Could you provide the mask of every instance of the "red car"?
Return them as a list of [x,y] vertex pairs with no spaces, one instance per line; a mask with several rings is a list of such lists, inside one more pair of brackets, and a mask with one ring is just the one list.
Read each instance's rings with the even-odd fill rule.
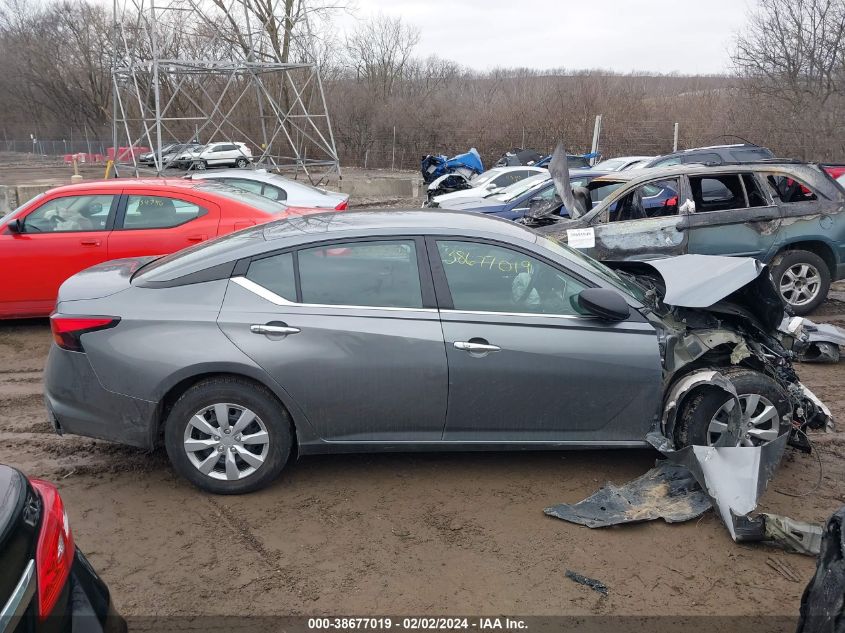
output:
[[290,207],[244,190],[233,188],[212,180],[157,179],[153,180],[113,179],[59,187],[42,194],[0,220],[0,319],[47,316],[53,309],[59,286],[69,277],[84,269],[107,260],[136,256],[168,254],[197,243],[250,226],[286,216],[326,212],[326,209]]

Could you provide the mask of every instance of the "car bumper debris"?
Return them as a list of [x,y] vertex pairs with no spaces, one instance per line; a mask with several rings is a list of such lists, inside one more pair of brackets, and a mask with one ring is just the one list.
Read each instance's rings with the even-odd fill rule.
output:
[[[656,430],[648,434],[647,439],[665,458],[645,474],[623,486],[607,485],[583,501],[572,504],[559,504],[545,509],[546,515],[593,528],[659,519],[672,523],[687,521],[698,517],[711,507],[716,509],[734,541],[765,541],[793,552],[811,555],[818,554],[821,541],[821,527],[786,517],[763,513],[751,516],[781,460],[794,429],[782,433],[774,440],[755,446],[740,445],[746,429],[740,406],[734,406],[729,415],[727,429],[713,446],[693,445],[678,449],[664,433]],[[714,370],[699,370],[679,380],[668,395],[662,423],[663,429],[670,428],[682,397],[701,386],[721,389],[739,404],[736,391],[728,378]],[[814,401],[830,423],[829,410],[799,382],[801,394]]]

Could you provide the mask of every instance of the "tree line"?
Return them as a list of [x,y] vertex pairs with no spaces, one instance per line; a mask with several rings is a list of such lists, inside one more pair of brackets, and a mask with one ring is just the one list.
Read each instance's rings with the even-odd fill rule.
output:
[[[163,24],[169,35],[160,39],[169,58],[201,58],[249,49],[240,11],[251,12],[269,44],[259,52],[266,59],[287,62],[318,58],[341,164],[412,168],[425,153],[455,154],[475,145],[488,163],[507,149],[524,146],[547,152],[561,138],[572,151],[589,151],[596,114],[604,116],[600,149],[604,155],[655,154],[672,151],[673,123],[678,122],[680,148],[744,140],[768,146],[779,155],[819,161],[845,161],[845,0],[760,0],[733,44],[731,72],[717,76],[620,74],[599,70],[543,70],[519,68],[478,72],[438,57],[420,58],[415,52],[421,33],[400,19],[381,16],[363,22],[344,38],[338,35],[333,17],[347,9],[341,1],[303,4],[303,0],[238,0],[233,14],[224,0],[206,0],[220,18],[203,24]],[[0,104],[5,139],[84,137],[109,141],[112,112],[112,64],[121,62],[114,46],[111,7],[93,0],[0,0]],[[259,124],[248,95],[237,105],[238,128],[253,130]],[[208,79],[198,79],[195,93],[186,90],[172,108],[190,110],[192,102],[208,97]],[[277,87],[288,100],[290,88],[283,81]],[[175,130],[175,134],[190,136],[191,129]],[[211,40],[219,50],[208,53]],[[307,11],[312,20],[305,31]]]

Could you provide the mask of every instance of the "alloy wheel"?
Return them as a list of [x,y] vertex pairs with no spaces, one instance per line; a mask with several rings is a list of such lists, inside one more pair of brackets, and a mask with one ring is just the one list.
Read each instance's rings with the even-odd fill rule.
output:
[[797,263],[786,269],[782,274],[779,285],[781,294],[784,300],[792,306],[805,306],[815,300],[821,288],[821,275],[814,265],[806,263]]
[[[745,433],[740,443],[741,446],[759,446],[777,438],[780,431],[780,417],[777,409],[773,403],[766,398],[758,394],[744,394],[738,396],[741,409],[741,423]],[[712,418],[708,428],[707,441],[710,446],[715,445],[727,428],[731,413],[736,405],[735,400],[731,399],[722,406]]]
[[255,473],[264,463],[270,447],[270,439],[264,422],[251,410],[240,405],[229,403],[217,403],[206,407],[195,413],[186,424],[183,440],[184,449],[190,463],[202,473],[210,478],[230,481],[242,479]]

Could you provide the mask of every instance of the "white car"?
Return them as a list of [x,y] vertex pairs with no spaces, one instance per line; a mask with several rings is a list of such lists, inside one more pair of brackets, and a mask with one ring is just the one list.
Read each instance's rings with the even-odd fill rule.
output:
[[246,167],[251,163],[252,155],[251,151],[246,144],[238,142],[214,142],[193,151],[180,154],[174,161],[176,167],[184,169],[191,168],[202,171],[209,167],[228,166],[242,168]]
[[636,169],[643,168],[646,163],[654,158],[654,156],[626,156],[608,159],[600,162],[593,166],[591,169],[605,171],[622,171],[630,169]]
[[496,193],[513,184],[541,173],[548,174],[548,169],[530,166],[508,166],[493,168],[486,171],[469,180],[469,188],[438,195],[435,193],[440,186],[439,181],[453,174],[448,174],[432,182],[428,187],[430,199],[439,203],[464,198],[476,198],[486,195]]
[[269,172],[263,169],[257,170],[219,171],[192,174],[190,179],[218,180],[232,186],[261,195],[272,200],[281,201],[290,206],[308,208],[322,208],[342,211],[348,208],[349,194],[328,191]]

